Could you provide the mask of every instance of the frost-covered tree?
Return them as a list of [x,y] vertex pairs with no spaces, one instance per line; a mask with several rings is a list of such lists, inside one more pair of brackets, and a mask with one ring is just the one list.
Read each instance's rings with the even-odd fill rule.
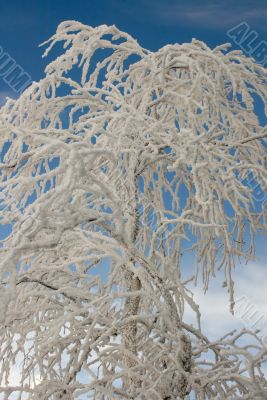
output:
[[[228,51],[229,44],[211,49],[201,42],[167,45],[155,53],[144,49],[129,35],[112,26],[89,27],[73,20],[60,24],[55,35],[47,43],[46,56],[61,41],[65,51],[47,66],[45,78],[32,84],[17,101],[9,99],[0,111],[0,132],[2,151],[0,192],[1,196],[1,224],[12,224],[12,232],[2,243],[0,250],[1,285],[0,292],[0,392],[4,399],[118,399],[163,400],[186,399],[189,395],[196,399],[267,399],[267,383],[261,368],[267,357],[266,348],[254,332],[232,332],[214,342],[209,340],[200,329],[200,312],[187,283],[202,274],[205,290],[218,269],[226,271],[223,286],[228,288],[230,308],[234,312],[234,293],[231,275],[237,259],[251,260],[254,256],[254,233],[266,228],[264,205],[256,207],[253,194],[245,179],[249,171],[264,191],[267,180],[265,162],[267,129],[258,122],[255,103],[264,110],[267,93],[266,69],[238,51]],[[195,255],[195,267],[192,278],[185,277],[181,264],[187,252]],[[196,325],[185,323],[184,310],[188,306],[196,313]],[[244,335],[251,335],[251,345],[242,341]]]

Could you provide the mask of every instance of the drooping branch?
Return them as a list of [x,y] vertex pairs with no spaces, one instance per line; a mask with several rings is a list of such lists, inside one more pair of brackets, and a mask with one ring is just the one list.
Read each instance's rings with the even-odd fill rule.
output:
[[[225,268],[224,286],[228,289],[232,310],[234,306],[232,271],[236,259],[251,260],[254,256],[254,234],[266,228],[266,212],[262,204],[257,204],[246,177],[251,172],[264,193],[267,184],[265,130],[259,123],[253,104],[256,98],[266,104],[266,70],[239,52],[229,51],[227,44],[211,50],[205,43],[195,40],[187,44],[168,45],[155,52],[144,49],[129,35],[112,26],[89,27],[75,21],[68,21],[59,25],[56,33],[47,44],[45,55],[59,42],[63,42],[64,52],[47,66],[44,79],[34,83],[16,100],[10,100],[0,109],[0,138],[4,149],[2,154],[0,192],[2,222],[12,226],[12,233],[2,242],[0,264],[1,276],[0,305],[0,390],[6,397],[18,390],[27,399],[77,398],[81,395],[98,399],[160,399],[185,398],[190,393],[197,399],[266,398],[266,380],[261,369],[266,360],[266,353],[257,335],[250,333],[252,347],[243,346],[241,338],[249,332],[225,336],[214,342],[209,341],[200,330],[200,313],[183,275],[181,266],[184,253],[195,255],[195,271],[189,271],[196,283],[201,272],[205,290],[218,269]],[[196,315],[196,327],[185,322],[185,309],[189,306]],[[17,383],[13,381],[12,366],[22,365]]]

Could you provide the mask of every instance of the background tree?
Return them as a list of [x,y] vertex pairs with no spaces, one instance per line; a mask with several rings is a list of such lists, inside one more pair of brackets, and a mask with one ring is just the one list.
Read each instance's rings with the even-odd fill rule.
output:
[[[231,333],[212,343],[200,330],[200,313],[187,284],[202,273],[205,290],[218,268],[224,268],[231,310],[234,311],[234,294],[231,274],[237,258],[252,259],[254,255],[254,233],[266,227],[264,206],[255,208],[252,190],[243,181],[249,171],[265,190],[267,178],[265,164],[267,130],[259,124],[254,104],[266,105],[266,70],[238,51],[228,52],[228,44],[210,50],[204,43],[194,40],[188,44],[166,46],[154,53],[143,49],[132,37],[113,26],[90,27],[74,21],[61,23],[50,40],[45,55],[59,42],[63,42],[64,52],[47,66],[45,78],[32,84],[16,101],[10,99],[0,111],[0,127],[2,148],[1,223],[12,224],[12,233],[3,241],[1,249],[1,338],[0,391],[7,399],[18,393],[20,399],[185,399],[190,392],[197,399],[262,399],[267,397],[267,383],[260,366],[266,361],[266,349],[254,332]],[[180,268],[184,252],[194,252],[196,263],[192,278],[186,281]],[[183,318],[186,304],[196,312],[196,326],[187,324]],[[20,372],[20,384],[11,380],[15,362]],[[251,334],[251,345],[244,344],[240,338]]]

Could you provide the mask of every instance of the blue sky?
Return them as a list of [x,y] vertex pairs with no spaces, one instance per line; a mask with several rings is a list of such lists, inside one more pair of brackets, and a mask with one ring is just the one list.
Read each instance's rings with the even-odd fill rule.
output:
[[[258,42],[267,40],[267,27],[266,23],[267,11],[267,0],[244,0],[232,1],[204,0],[200,1],[190,0],[185,1],[173,0],[53,0],[14,0],[1,3],[0,24],[0,46],[31,76],[32,80],[37,81],[43,77],[44,68],[48,60],[41,57],[43,49],[37,46],[54,34],[59,23],[65,20],[78,20],[86,24],[94,26],[101,24],[114,24],[120,29],[126,31],[135,37],[141,45],[151,50],[155,50],[169,43],[175,43],[188,42],[195,38],[205,41],[211,47],[231,41],[226,32],[241,22],[246,22],[258,35]],[[0,77],[0,106],[6,96],[15,97],[17,96]],[[264,245],[265,239],[259,239],[258,254],[267,258],[267,251]]]
[[[190,42],[193,37],[204,41],[211,47],[230,41],[226,31],[243,21],[250,25],[251,29],[257,32],[260,41],[267,40],[267,0],[210,1],[206,0],[199,1],[157,0],[49,0],[12,0],[2,2],[0,17],[0,46],[14,58],[19,65],[36,81],[43,77],[43,70],[48,60],[40,58],[44,48],[38,48],[39,44],[49,38],[55,31],[59,23],[65,20],[78,20],[86,24],[94,26],[101,24],[115,25],[120,29],[126,31],[136,38],[142,46],[154,51],[169,43]],[[257,246],[258,262],[251,266],[251,275],[244,275],[242,293],[246,292],[251,297],[253,293],[259,295],[252,301],[264,303],[259,296],[263,291],[266,284],[266,269],[264,278],[258,278],[253,269],[257,272],[266,266],[267,254],[266,238],[257,238]],[[0,78],[0,105],[6,95],[13,97],[15,95],[5,82]],[[218,312],[218,303],[223,304],[222,309],[227,313],[227,293],[220,302],[217,289],[213,289],[217,300],[216,312]],[[251,291],[251,283],[257,290]]]
[[[267,32],[266,21],[267,13],[266,0],[240,0],[236,1],[210,0],[197,1],[191,0],[186,1],[172,0],[77,0],[73,1],[67,0],[13,0],[2,2],[0,17],[0,45],[6,51],[30,74],[33,80],[38,80],[42,77],[46,60],[41,59],[43,48],[37,48],[39,44],[51,36],[55,31],[58,24],[64,20],[78,20],[88,25],[114,24],[119,28],[126,31],[132,35],[145,47],[155,50],[168,43],[188,42],[195,38],[205,41],[211,47],[229,41],[226,31],[244,20],[258,33],[260,38],[267,39]],[[0,91],[3,97],[5,91],[9,93],[9,87],[0,79]]]

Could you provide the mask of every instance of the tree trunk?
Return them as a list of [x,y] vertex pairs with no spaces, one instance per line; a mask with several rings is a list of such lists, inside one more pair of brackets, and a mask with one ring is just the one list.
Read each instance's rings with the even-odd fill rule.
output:
[[[137,354],[136,341],[137,329],[137,325],[136,321],[132,321],[127,323],[123,329],[123,337],[125,348],[130,353],[134,356],[138,355]],[[131,296],[127,298],[125,308],[126,306],[126,318],[137,315],[139,310],[140,298],[139,294],[138,296]],[[141,283],[138,277],[134,276],[133,272],[126,272],[126,280],[128,284],[128,290],[130,294],[133,291],[137,291],[141,289]],[[125,380],[124,386],[128,386],[130,394],[132,394],[139,383],[134,378],[129,378]],[[129,369],[136,365],[136,361],[130,355],[126,355],[125,360],[126,368]]]

